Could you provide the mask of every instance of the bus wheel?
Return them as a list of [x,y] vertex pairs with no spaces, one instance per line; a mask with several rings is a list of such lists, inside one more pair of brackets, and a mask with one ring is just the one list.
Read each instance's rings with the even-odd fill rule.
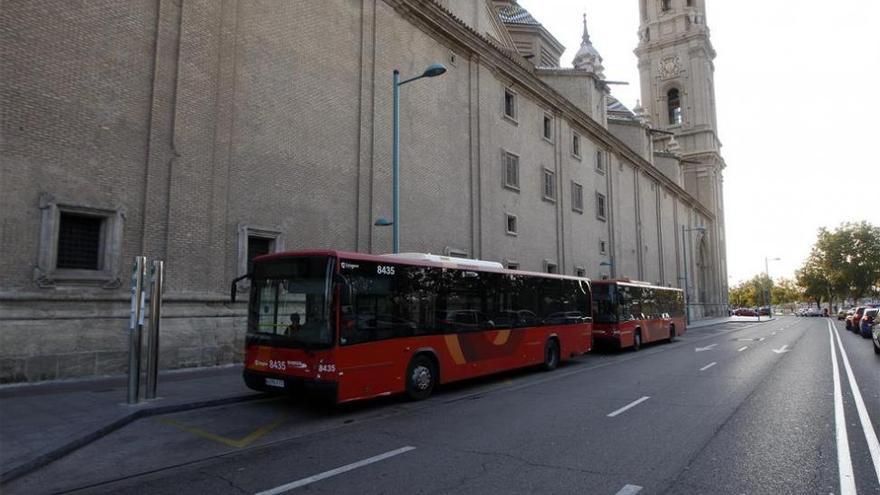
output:
[[672,326],[670,326],[669,335],[669,342],[674,342],[676,337],[676,333],[674,325]]
[[638,351],[641,349],[642,343],[641,331],[640,330],[636,330],[634,334],[633,352],[634,351]]
[[549,339],[545,345],[544,357],[544,361],[542,366],[545,371],[552,371],[558,366],[560,359],[560,353],[559,344],[557,340],[553,338]]
[[412,400],[424,400],[430,396],[436,383],[437,372],[435,365],[431,359],[424,355],[418,355],[412,359],[407,369],[406,380],[406,394]]

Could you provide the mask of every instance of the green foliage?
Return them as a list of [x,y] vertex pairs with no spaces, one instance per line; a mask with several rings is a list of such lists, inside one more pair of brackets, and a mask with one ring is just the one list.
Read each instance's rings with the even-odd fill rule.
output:
[[833,231],[823,228],[819,230],[816,241],[807,260],[797,272],[797,283],[803,290],[805,295],[819,304],[823,301],[850,298],[857,300],[875,291],[880,284],[880,229],[866,222],[843,224]]

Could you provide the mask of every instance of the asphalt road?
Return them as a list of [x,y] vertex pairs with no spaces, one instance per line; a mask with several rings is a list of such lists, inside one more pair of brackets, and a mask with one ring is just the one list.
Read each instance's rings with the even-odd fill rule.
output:
[[880,448],[872,455],[880,428],[880,356],[875,356],[870,343],[826,318],[784,318],[761,324],[727,324],[693,330],[673,343],[648,346],[639,352],[597,352],[571,362],[550,373],[528,370],[442,387],[431,399],[416,404],[393,398],[333,408],[281,399],[233,405],[139,421],[4,488],[4,493],[225,493],[431,493],[726,494],[843,493],[880,494]]

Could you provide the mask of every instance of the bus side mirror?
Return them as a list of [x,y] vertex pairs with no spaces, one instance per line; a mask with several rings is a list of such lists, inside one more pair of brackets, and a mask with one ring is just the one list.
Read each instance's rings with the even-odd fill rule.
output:
[[242,280],[251,276],[250,274],[246,274],[233,280],[231,284],[230,300],[232,303],[236,302],[237,292],[237,283]]

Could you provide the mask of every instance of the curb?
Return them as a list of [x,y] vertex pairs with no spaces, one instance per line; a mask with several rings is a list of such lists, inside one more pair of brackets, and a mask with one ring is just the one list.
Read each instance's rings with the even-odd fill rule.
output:
[[57,448],[12,468],[0,474],[0,485],[8,483],[18,478],[35,471],[83,447],[88,445],[133,422],[143,418],[223,405],[253,401],[267,398],[271,395],[260,393],[251,394],[172,405],[152,407],[135,411],[114,421],[95,431],[88,433]]

